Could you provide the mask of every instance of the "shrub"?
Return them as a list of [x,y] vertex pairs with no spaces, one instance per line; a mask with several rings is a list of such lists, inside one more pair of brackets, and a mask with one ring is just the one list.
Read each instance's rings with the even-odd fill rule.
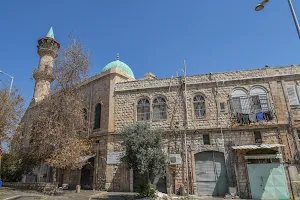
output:
[[138,198],[139,198],[155,199],[156,197],[156,192],[155,190],[151,188],[151,184],[148,181],[144,180],[139,186],[139,193]]

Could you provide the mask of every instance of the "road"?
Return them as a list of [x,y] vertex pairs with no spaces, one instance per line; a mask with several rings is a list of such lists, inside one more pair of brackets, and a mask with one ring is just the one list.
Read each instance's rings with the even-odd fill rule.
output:
[[[126,198],[119,196],[103,196],[105,197],[98,198],[94,198],[91,200],[126,200]],[[32,197],[28,196],[25,196],[27,197],[21,197],[17,199],[20,200],[49,200],[47,199],[51,200],[54,198],[52,197],[48,198],[42,197],[36,197],[30,196]]]
[[107,197],[96,198],[93,200],[126,200],[126,198],[119,196],[107,196],[109,197],[105,196]]

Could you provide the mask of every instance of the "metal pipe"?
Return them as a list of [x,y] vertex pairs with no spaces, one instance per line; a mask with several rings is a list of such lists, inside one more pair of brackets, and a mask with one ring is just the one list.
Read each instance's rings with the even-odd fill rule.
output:
[[185,154],[186,166],[186,170],[187,186],[187,195],[189,195],[189,183],[188,166],[188,160],[187,143],[187,132],[186,134],[187,130],[188,120],[187,101],[187,97],[186,82],[186,63],[184,59],[184,77],[185,93],[184,91],[185,99],[185,108],[186,120],[184,133],[185,147]]
[[11,82],[9,90],[9,98],[11,93],[11,92],[14,79],[14,77],[6,73],[1,70],[0,69],[0,73],[1,73],[11,78]]
[[289,5],[293,18],[295,24],[299,39],[300,39],[300,29],[299,25],[295,11],[293,7],[292,1],[290,0],[288,0]]

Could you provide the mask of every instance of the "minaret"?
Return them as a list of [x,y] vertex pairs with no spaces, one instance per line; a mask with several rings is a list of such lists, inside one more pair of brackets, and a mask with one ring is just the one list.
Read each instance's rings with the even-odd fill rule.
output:
[[40,57],[39,65],[37,69],[34,70],[34,72],[33,76],[35,80],[34,98],[35,102],[42,100],[45,96],[49,94],[50,90],[50,84],[54,81],[53,66],[54,59],[56,58],[58,54],[57,54],[60,47],[60,44],[54,39],[54,35],[52,27],[51,27],[46,37],[39,39],[38,42],[37,51]]

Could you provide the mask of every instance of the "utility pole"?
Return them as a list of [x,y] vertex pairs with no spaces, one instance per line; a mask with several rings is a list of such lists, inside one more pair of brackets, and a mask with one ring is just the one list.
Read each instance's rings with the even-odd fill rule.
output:
[[187,101],[187,91],[186,84],[187,86],[186,79],[186,62],[184,59],[184,83],[185,89],[184,87],[185,104],[185,113],[186,117],[184,133],[185,151],[186,168],[187,187],[187,195],[189,195],[189,182],[188,165],[188,159],[187,142],[187,134],[188,122],[188,118]]

